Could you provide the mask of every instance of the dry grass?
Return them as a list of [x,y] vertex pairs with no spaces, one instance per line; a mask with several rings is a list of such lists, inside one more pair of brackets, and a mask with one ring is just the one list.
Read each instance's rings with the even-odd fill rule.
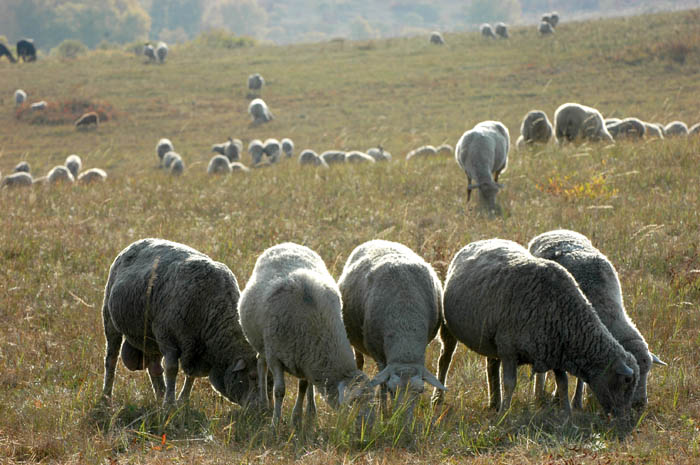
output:
[[[48,59],[20,66],[0,63],[1,126],[0,169],[6,175],[20,159],[27,159],[39,176],[74,152],[82,156],[84,168],[101,167],[110,172],[106,184],[0,191],[0,452],[1,463],[306,463],[692,463],[700,461],[699,283],[698,218],[700,138],[599,145],[538,147],[512,154],[499,197],[505,215],[495,219],[485,218],[465,203],[466,179],[451,157],[404,162],[403,155],[421,144],[455,143],[463,131],[482,119],[502,119],[516,139],[521,116],[534,107],[551,114],[565,100],[596,106],[607,116],[636,116],[651,121],[700,120],[697,47],[681,62],[663,59],[628,65],[611,55],[621,37],[636,37],[645,49],[697,33],[696,11],[559,26],[556,37],[541,39],[531,29],[513,30],[511,41],[482,41],[477,33],[447,35],[446,47],[431,47],[426,38],[384,40],[281,47],[262,46],[209,50],[191,46],[173,47],[165,65],[149,66],[129,53],[94,52],[70,62]],[[259,254],[267,247],[289,239],[319,251],[336,278],[353,247],[374,237],[404,242],[432,263],[442,278],[454,253],[473,240],[496,236],[526,243],[535,235],[559,226],[587,234],[618,268],[628,312],[655,351],[670,365],[650,372],[649,406],[632,433],[620,439],[593,402],[567,424],[553,408],[537,409],[531,399],[527,369],[522,369],[511,415],[502,421],[487,409],[483,359],[459,346],[449,377],[446,406],[433,412],[425,399],[408,431],[399,414],[358,435],[349,412],[333,412],[321,401],[316,427],[296,433],[286,423],[276,435],[267,420],[224,402],[203,380],[197,383],[189,407],[165,413],[154,402],[146,375],[118,368],[113,404],[98,406],[104,345],[99,308],[109,265],[117,253],[133,241],[150,235],[186,243],[229,265],[243,287]],[[293,136],[298,149],[365,148],[380,143],[395,156],[390,164],[310,169],[288,160],[273,168],[212,178],[205,174],[211,144],[230,135],[244,139]],[[78,132],[70,125],[32,125],[16,117],[11,94],[21,86],[32,101],[108,101],[122,117],[103,123],[96,131]],[[249,126],[245,82],[250,72],[260,72],[268,82],[262,93],[277,118],[266,126]],[[175,179],[156,169],[155,143],[168,136],[188,164],[184,176]],[[434,368],[440,345],[435,340],[428,348],[427,363]]]

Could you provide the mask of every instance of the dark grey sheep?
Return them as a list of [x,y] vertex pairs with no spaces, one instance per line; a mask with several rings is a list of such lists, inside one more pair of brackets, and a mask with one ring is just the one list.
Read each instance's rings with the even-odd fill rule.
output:
[[494,38],[496,37],[492,28],[490,24],[486,23],[484,23],[480,25],[480,32],[482,36],[490,38]]
[[0,188],[8,188],[32,186],[33,182],[32,176],[27,172],[17,172],[4,177],[0,183]]
[[508,30],[506,24],[502,22],[498,22],[495,27],[495,31],[496,35],[500,37],[505,39],[509,38]]
[[66,167],[71,173],[76,180],[82,167],[82,162],[80,157],[76,154],[72,154],[67,157],[64,163]]
[[631,139],[642,139],[646,134],[646,126],[639,118],[629,117],[613,123],[607,124],[606,122],[606,128],[611,135],[615,140],[628,138]]
[[433,31],[430,35],[430,42],[431,44],[440,45],[444,45],[445,43],[444,39],[441,33],[437,31]]
[[534,143],[545,143],[549,142],[553,134],[553,128],[547,116],[543,111],[537,110],[532,110],[526,114],[521,124],[520,130],[521,134],[516,142],[516,147],[521,148],[526,145]]

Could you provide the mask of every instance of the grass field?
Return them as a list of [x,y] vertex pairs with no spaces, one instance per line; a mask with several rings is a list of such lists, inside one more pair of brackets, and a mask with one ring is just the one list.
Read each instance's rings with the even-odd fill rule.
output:
[[[1,190],[0,199],[0,463],[272,463],[296,461],[308,464],[349,463],[700,463],[700,215],[700,137],[561,147],[550,145],[512,153],[498,198],[504,216],[490,219],[466,204],[466,179],[451,156],[406,162],[403,155],[418,145],[452,143],[479,121],[493,119],[506,123],[515,142],[523,115],[534,107],[552,115],[557,106],[570,100],[596,107],[606,116],[634,116],[651,121],[700,122],[700,10],[559,25],[554,38],[539,38],[532,27],[512,30],[510,41],[484,41],[476,32],[446,35],[447,46],[431,46],[425,37],[362,42],[338,41],[306,45],[206,49],[190,44],[173,47],[165,65],[145,65],[143,58],[119,51],[92,52],[75,60],[43,59],[33,64],[0,63],[0,171],[6,176],[18,161],[27,160],[38,177],[73,153],[81,155],[84,168],[101,167],[110,173],[102,185]],[[317,251],[337,278],[352,248],[369,239],[383,238],[407,244],[432,264],[442,279],[453,255],[470,241],[498,236],[525,244],[535,235],[561,226],[582,232],[611,259],[619,272],[627,310],[655,352],[670,365],[649,373],[649,404],[633,432],[621,439],[593,403],[566,423],[556,409],[537,409],[530,393],[529,369],[522,368],[511,414],[502,421],[488,409],[483,359],[459,345],[450,373],[445,406],[431,410],[427,393],[409,430],[402,430],[400,418],[384,419],[362,437],[355,435],[346,412],[334,412],[320,400],[317,426],[296,434],[288,422],[275,435],[267,419],[248,414],[221,399],[203,379],[196,384],[190,405],[168,415],[158,408],[145,373],[118,368],[113,403],[105,408],[96,404],[101,390],[104,340],[100,311],[109,265],[122,248],[142,237],[159,237],[185,243],[230,266],[243,288],[261,251],[277,242],[296,241]],[[211,144],[231,136],[243,139],[292,137],[298,149],[364,149],[381,143],[395,158],[387,164],[334,166],[321,171],[287,160],[274,167],[221,178],[206,176]],[[30,102],[93,102],[110,109],[111,118],[94,131],[78,131],[70,124],[30,124],[30,117],[17,119],[12,94],[19,87],[27,91]],[[276,118],[270,124],[249,126],[246,77],[259,71],[268,82],[262,93]],[[160,137],[170,138],[188,166],[184,175],[176,179],[157,169],[154,146]],[[434,340],[428,348],[428,367],[434,371],[440,344]],[[289,420],[296,385],[290,379],[284,413]]]

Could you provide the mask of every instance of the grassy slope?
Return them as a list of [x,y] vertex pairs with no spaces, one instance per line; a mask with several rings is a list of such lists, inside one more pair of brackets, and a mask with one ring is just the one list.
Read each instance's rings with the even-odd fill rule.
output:
[[[541,39],[531,30],[514,30],[510,41],[484,41],[475,33],[446,36],[447,47],[431,47],[425,38],[208,51],[176,46],[164,66],[143,65],[142,59],[116,52],[97,53],[72,61],[44,60],[31,65],[0,64],[0,128],[0,171],[7,174],[20,159],[27,159],[38,176],[74,153],[81,154],[85,168],[98,166],[109,170],[109,182],[100,186],[0,192],[0,419],[0,461],[97,463],[109,457],[128,463],[271,461],[299,459],[306,463],[383,460],[387,463],[461,461],[515,463],[572,460],[584,462],[693,462],[699,460],[700,374],[698,369],[700,270],[698,200],[699,139],[621,143],[614,146],[542,147],[512,155],[500,198],[505,217],[490,221],[465,206],[465,178],[451,157],[405,163],[403,154],[421,144],[455,143],[462,132],[485,118],[504,121],[515,141],[522,116],[533,107],[549,113],[566,100],[597,106],[607,116],[635,116],[659,122],[700,120],[700,11],[680,13],[561,25],[553,38]],[[113,408],[94,408],[101,384],[103,339],[99,311],[108,268],[115,255],[133,240],[151,235],[184,242],[228,264],[244,286],[258,254],[268,246],[290,239],[317,249],[337,277],[350,251],[364,240],[380,237],[406,243],[433,264],[442,278],[453,253],[472,240],[497,236],[525,243],[535,235],[558,226],[586,233],[619,269],[627,310],[655,351],[671,366],[653,370],[649,382],[650,407],[632,436],[617,442],[597,411],[580,412],[568,426],[554,412],[536,410],[528,395],[526,369],[522,370],[512,416],[501,423],[487,410],[483,360],[460,346],[448,379],[447,409],[435,412],[433,427],[426,406],[418,416],[423,426],[407,446],[391,421],[384,423],[361,445],[348,438],[349,427],[321,401],[318,429],[291,439],[287,425],[277,438],[257,418],[247,418],[199,381],[190,410],[160,419],[145,374],[118,369]],[[211,143],[223,141],[229,134],[244,139],[293,136],[298,149],[365,148],[380,143],[395,155],[390,165],[335,167],[327,171],[304,169],[291,162],[245,175],[211,179],[204,174]],[[119,116],[95,131],[77,132],[70,126],[32,126],[15,119],[11,95],[20,86],[29,93],[30,101],[81,98],[110,102]],[[249,128],[244,83],[252,71],[262,72],[268,83],[262,93],[277,119],[265,126]],[[155,169],[154,146],[159,137],[170,137],[189,167],[184,177],[174,180]],[[440,344],[434,340],[427,355],[434,368]],[[685,43],[690,47],[684,65],[673,60]]]

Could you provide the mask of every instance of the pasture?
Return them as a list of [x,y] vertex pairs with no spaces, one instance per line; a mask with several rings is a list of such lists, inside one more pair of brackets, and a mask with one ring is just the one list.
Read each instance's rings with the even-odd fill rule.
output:
[[[511,152],[498,198],[504,215],[492,219],[466,204],[466,177],[450,156],[404,161],[404,154],[421,145],[455,144],[463,132],[482,120],[501,120],[509,129],[513,146],[523,117],[531,108],[545,111],[551,118],[558,105],[572,101],[595,107],[606,117],[635,116],[648,121],[700,122],[700,10],[577,23],[562,21],[553,37],[539,38],[534,27],[512,28],[510,40],[485,40],[477,32],[445,34],[446,46],[430,45],[428,36],[359,42],[340,41],[279,47],[208,48],[192,43],[172,47],[164,65],[146,64],[144,57],[116,50],[96,51],[69,61],[41,56],[36,63],[16,64],[0,61],[0,171],[5,177],[21,159],[30,162],[34,177],[43,175],[73,152],[81,155],[84,169],[99,167],[108,171],[107,182],[89,186],[44,186],[0,192],[0,463],[309,463],[697,463],[700,459],[700,246],[700,137],[559,147],[552,144]],[[197,380],[189,405],[167,415],[156,404],[146,374],[118,367],[111,406],[98,407],[103,367],[102,295],[110,264],[119,251],[138,238],[159,237],[187,244],[228,265],[243,288],[261,251],[282,241],[301,242],[319,253],[336,279],[352,249],[368,239],[383,238],[406,244],[432,264],[442,280],[454,253],[471,241],[498,236],[525,244],[538,233],[562,227],[585,233],[618,269],[627,311],[651,347],[670,366],[653,368],[648,379],[649,403],[632,433],[620,438],[591,399],[568,423],[555,408],[538,408],[533,401],[528,368],[521,367],[511,413],[502,420],[489,409],[483,358],[459,345],[448,378],[445,404],[433,410],[425,393],[413,424],[404,430],[399,413],[357,436],[347,412],[334,412],[320,398],[317,426],[295,433],[289,420],[297,383],[288,381],[283,424],[276,435],[266,418],[244,412],[215,393],[206,380]],[[327,170],[298,165],[296,158],[265,169],[219,177],[206,175],[211,144],[225,141],[229,135],[243,140],[292,137],[298,153],[305,148],[359,150],[380,144],[394,155],[390,163],[332,166]],[[18,119],[12,96],[17,87],[27,91],[30,103],[43,100],[67,113],[62,124],[31,124],[31,115]],[[255,71],[265,76],[262,95],[276,119],[253,128],[247,113],[247,76]],[[185,174],[175,178],[156,168],[155,144],[162,137],[170,138],[186,163]],[[77,131],[72,123],[71,105],[96,104],[111,116],[95,130]],[[428,368],[434,373],[440,346],[437,339],[428,347]],[[372,375],[376,366],[369,360],[364,367]]]

